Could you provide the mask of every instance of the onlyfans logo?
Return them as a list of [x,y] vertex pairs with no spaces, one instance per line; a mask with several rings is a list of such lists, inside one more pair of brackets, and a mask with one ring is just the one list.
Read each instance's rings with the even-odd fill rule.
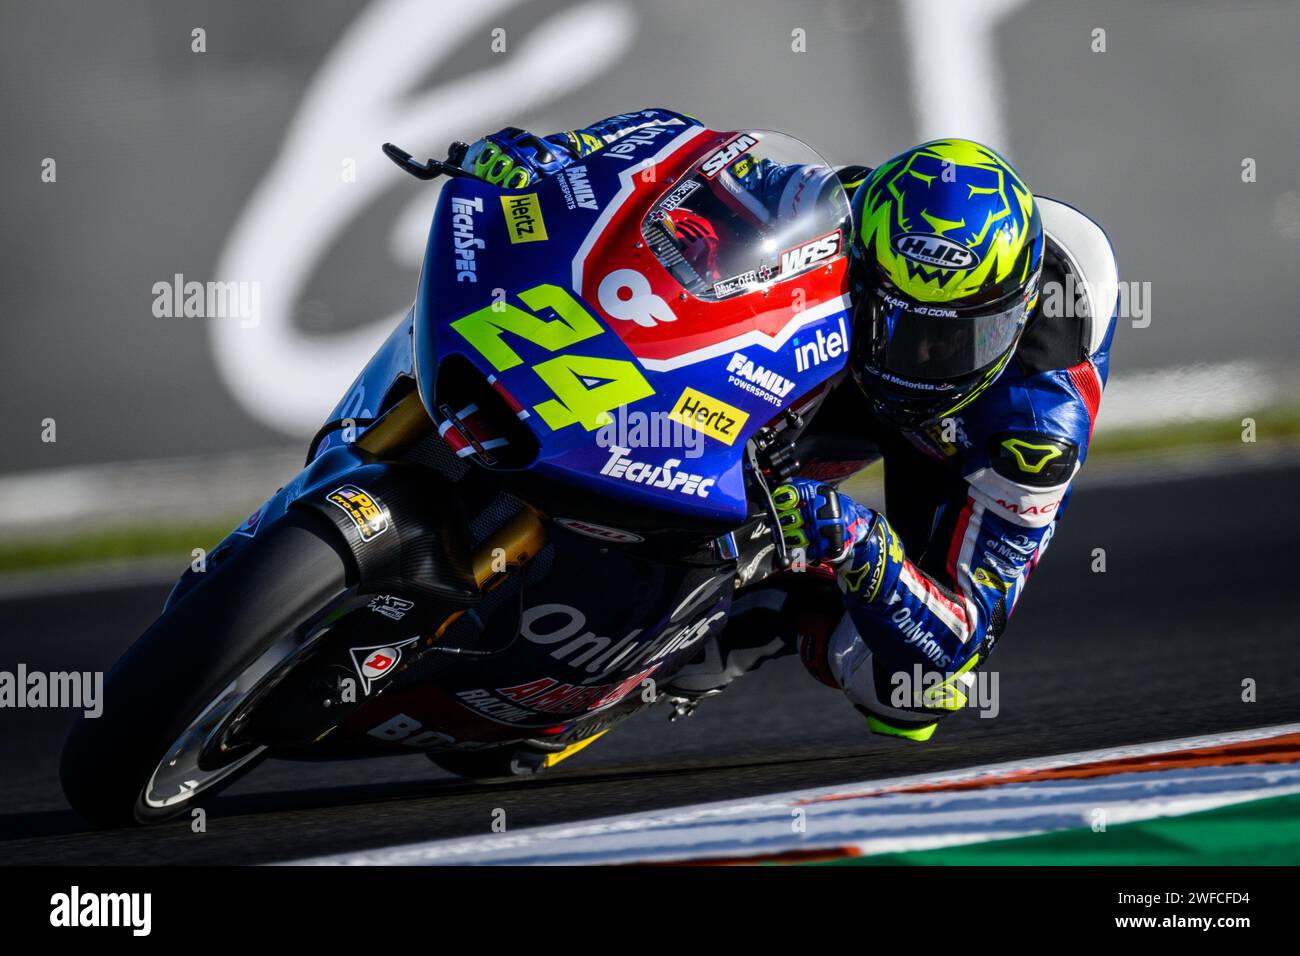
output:
[[[390,239],[390,251],[399,266],[410,270],[412,295],[439,184],[421,187],[379,156],[379,145],[390,140],[420,156],[442,156],[448,143],[519,122],[524,115],[585,87],[624,59],[635,36],[635,21],[627,3],[591,0],[562,8],[519,36],[508,35],[505,55],[489,54],[492,32],[520,3],[515,0],[480,0],[473,4],[429,4],[423,0],[381,0],[363,11],[322,63],[286,133],[278,155],[241,212],[224,245],[215,275],[257,277],[261,288],[260,323],[253,329],[234,323],[212,323],[210,331],[216,365],[229,391],[248,413],[269,426],[290,434],[311,433],[404,313],[370,315],[366,324],[333,335],[305,334],[293,325],[309,283],[334,245],[363,214],[391,190],[405,185],[416,198],[398,219]],[[478,44],[495,63],[423,91],[409,88],[456,54]],[[367,416],[375,399],[358,391],[347,397],[347,414]],[[349,157],[365,172],[343,183],[338,170]],[[556,50],[582,50],[581,56],[556,56]],[[359,273],[381,274],[388,270],[376,268]]]

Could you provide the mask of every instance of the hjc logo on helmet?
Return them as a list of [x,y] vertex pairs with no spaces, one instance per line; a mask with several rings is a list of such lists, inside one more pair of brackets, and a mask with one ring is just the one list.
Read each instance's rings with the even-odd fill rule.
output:
[[929,234],[905,234],[894,238],[892,242],[895,251],[910,259],[930,266],[947,269],[968,269],[979,263],[979,255],[966,247],[937,235]]

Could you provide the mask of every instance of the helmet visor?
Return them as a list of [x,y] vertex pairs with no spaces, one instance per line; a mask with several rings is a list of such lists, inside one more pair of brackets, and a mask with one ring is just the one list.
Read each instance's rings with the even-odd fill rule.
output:
[[943,304],[915,303],[881,283],[874,291],[871,306],[873,364],[893,376],[910,381],[951,381],[967,377],[996,363],[1014,345],[1027,317],[1030,297],[1019,296],[977,309],[956,309]]

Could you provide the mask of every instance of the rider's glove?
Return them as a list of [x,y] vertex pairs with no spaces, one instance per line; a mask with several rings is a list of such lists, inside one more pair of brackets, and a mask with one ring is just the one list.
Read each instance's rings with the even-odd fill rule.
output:
[[806,479],[794,479],[774,489],[772,496],[785,543],[790,550],[801,549],[809,562],[840,563],[850,553],[856,541],[866,534],[874,517],[874,512],[856,503],[827,484]]
[[536,182],[540,177],[556,173],[574,159],[568,147],[539,137],[515,127],[508,127],[498,132],[487,136],[468,146],[459,162],[460,168],[487,182],[507,188],[521,188]]

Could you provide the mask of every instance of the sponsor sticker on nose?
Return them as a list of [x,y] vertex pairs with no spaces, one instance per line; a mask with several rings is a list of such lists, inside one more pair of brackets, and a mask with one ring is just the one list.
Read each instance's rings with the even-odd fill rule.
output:
[[670,418],[687,426],[731,445],[740,434],[748,417],[748,413],[688,387],[683,392],[669,414]]

